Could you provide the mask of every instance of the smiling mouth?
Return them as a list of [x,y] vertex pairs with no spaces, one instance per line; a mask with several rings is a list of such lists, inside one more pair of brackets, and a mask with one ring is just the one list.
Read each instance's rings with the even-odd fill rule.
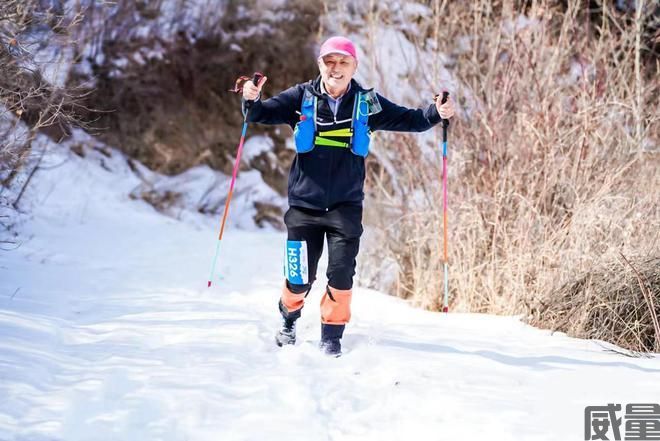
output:
[[342,79],[343,77],[343,75],[330,74],[329,78],[334,79]]

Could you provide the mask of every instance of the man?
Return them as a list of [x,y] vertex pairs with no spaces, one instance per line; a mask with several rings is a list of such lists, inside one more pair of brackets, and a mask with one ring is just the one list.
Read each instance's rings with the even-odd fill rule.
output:
[[284,325],[275,338],[279,346],[295,343],[295,322],[300,317],[304,302],[316,277],[317,265],[327,238],[329,258],[327,273],[328,283],[321,301],[322,333],[320,347],[328,355],[339,356],[344,329],[350,318],[353,279],[362,228],[362,202],[364,198],[365,158],[368,153],[370,133],[376,130],[420,132],[430,129],[443,118],[448,119],[455,115],[451,98],[443,105],[438,97],[433,104],[421,109],[410,109],[394,104],[372,90],[363,89],[353,78],[358,66],[356,49],[351,41],[343,37],[332,37],[322,44],[318,58],[320,75],[317,79],[292,87],[269,99],[260,101],[260,92],[267,78],[263,76],[256,86],[252,81],[246,82],[243,89],[244,108],[248,121],[266,124],[288,124],[293,128],[297,154],[291,166],[288,183],[289,208],[284,217],[288,235],[285,263],[286,278],[279,303]]

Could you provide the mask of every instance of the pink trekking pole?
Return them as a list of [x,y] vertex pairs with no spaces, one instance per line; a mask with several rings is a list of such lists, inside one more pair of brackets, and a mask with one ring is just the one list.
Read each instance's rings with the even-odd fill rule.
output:
[[[220,245],[223,235],[230,204],[239,168],[248,123],[247,121],[247,117],[251,103],[250,101],[245,101],[246,110],[244,116],[241,138],[239,143],[232,176],[229,192],[226,201],[221,226],[215,254],[213,259],[211,271],[208,282],[208,287],[210,288],[212,284],[213,275],[215,271],[216,263],[219,255]],[[242,85],[244,82],[249,80],[249,78],[242,76],[236,82],[235,88],[231,92],[242,93]],[[251,81],[256,85],[258,84],[263,74],[256,71]]]
[[[447,313],[449,309],[448,306],[448,208],[447,169],[447,135],[449,123],[449,120],[443,118],[442,122],[443,128],[443,139],[442,143],[443,153],[443,171],[442,175],[443,181],[443,250],[444,272],[444,285],[443,312]],[[444,104],[447,100],[450,93],[444,90],[441,103]]]

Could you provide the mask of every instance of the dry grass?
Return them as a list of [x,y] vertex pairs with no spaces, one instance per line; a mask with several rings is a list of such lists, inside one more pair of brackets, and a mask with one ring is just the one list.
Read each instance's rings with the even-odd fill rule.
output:
[[[441,20],[428,22],[428,32],[418,38],[420,48],[426,38],[435,37],[445,53],[458,40],[469,38],[469,47],[451,52],[447,64],[463,86],[453,94],[465,106],[470,105],[470,113],[455,121],[450,129],[449,183],[450,187],[449,222],[450,310],[531,315],[534,324],[593,338],[602,338],[636,350],[658,350],[658,335],[648,301],[643,300],[642,291],[655,303],[655,315],[660,314],[660,214],[659,91],[657,54],[647,50],[649,21],[652,5],[635,15],[616,12],[608,1],[589,15],[583,2],[528,1],[524,9],[515,2],[436,2],[431,2]],[[373,194],[366,220],[378,226],[383,245],[363,266],[396,260],[399,274],[390,290],[427,308],[438,310],[442,292],[442,211],[440,156],[429,162],[412,153],[420,149],[412,135],[382,136],[385,148],[403,155],[388,168],[374,164],[370,178]],[[523,12],[532,24],[514,33],[507,30]],[[607,318],[594,304],[594,293],[611,313]],[[629,256],[631,265],[623,265],[621,255]]]

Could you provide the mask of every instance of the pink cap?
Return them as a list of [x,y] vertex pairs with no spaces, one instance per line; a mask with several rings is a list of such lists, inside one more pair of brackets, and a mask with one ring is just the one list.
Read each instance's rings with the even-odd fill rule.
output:
[[335,36],[328,39],[323,43],[320,49],[319,57],[323,57],[329,54],[334,53],[342,54],[351,56],[357,60],[357,55],[355,47],[353,43],[348,39],[344,37],[339,36]]

